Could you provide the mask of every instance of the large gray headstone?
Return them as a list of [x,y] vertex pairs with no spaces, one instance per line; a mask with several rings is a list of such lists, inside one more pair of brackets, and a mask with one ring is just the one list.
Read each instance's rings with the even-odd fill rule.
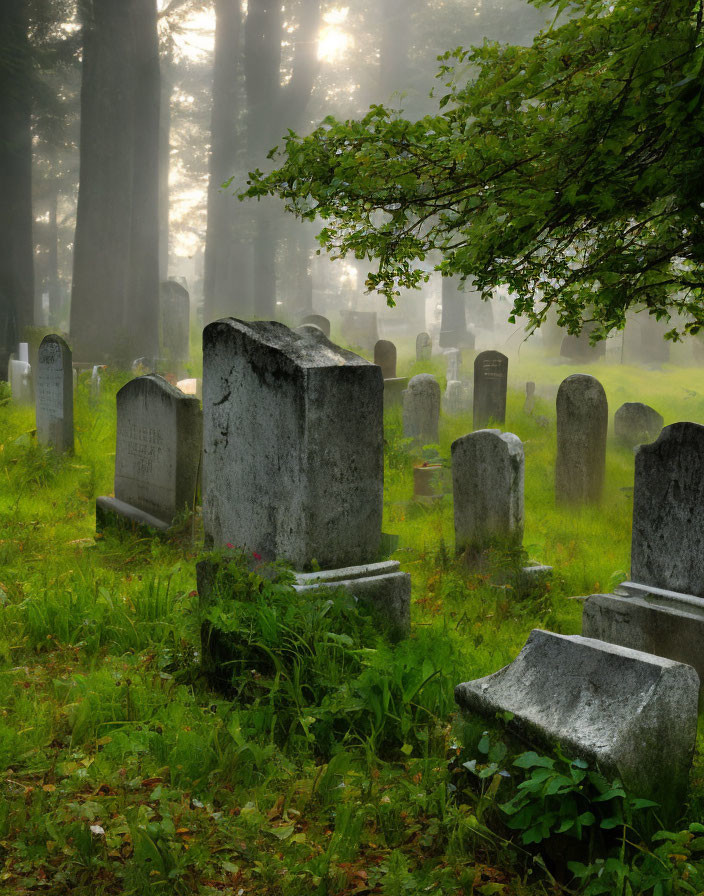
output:
[[414,439],[421,444],[430,444],[438,442],[438,429],[441,399],[440,386],[435,377],[429,374],[419,374],[412,377],[404,394],[403,403],[403,429],[405,437]]
[[161,342],[164,354],[171,360],[177,362],[186,362],[189,356],[190,318],[190,299],[188,291],[177,281],[169,280],[160,284]]
[[479,430],[458,439],[451,446],[456,551],[460,552],[468,550],[473,555],[492,545],[518,547],[522,544],[524,519],[524,451],[522,441],[512,433],[502,433],[496,430]]
[[384,380],[396,378],[397,358],[397,350],[395,344],[388,340],[378,340],[375,345],[374,350],[374,363],[381,368]]
[[484,351],[477,355],[474,362],[474,403],[473,426],[474,430],[485,429],[490,422],[505,423],[507,384],[508,358],[500,352],[494,351]]
[[430,335],[424,331],[416,336],[416,362],[425,362],[431,360],[432,350],[432,341]]
[[165,523],[171,523],[176,515],[193,505],[196,490],[201,446],[202,422],[200,403],[197,398],[186,395],[158,375],[150,374],[130,381],[117,392],[117,432],[114,493],[117,500],[138,509]]
[[630,402],[622,405],[616,412],[614,416],[614,434],[617,440],[628,447],[634,447],[639,444],[652,442],[659,436],[664,424],[664,419],[659,413],[649,406],[639,402]]
[[637,583],[704,597],[704,425],[684,422],[665,427],[655,443],[640,446],[636,455],[635,468],[631,563],[631,579]]
[[608,427],[608,404],[603,387],[596,378],[583,374],[575,374],[565,379],[560,385],[556,399],[557,417],[557,453],[555,475],[556,500],[558,504],[575,505],[583,503],[595,503],[600,500],[604,481],[607,431]]
[[37,436],[40,443],[52,447],[59,452],[71,452],[74,446],[72,353],[65,341],[59,335],[49,335],[43,339],[39,348],[36,375],[36,416]]
[[668,819],[679,814],[686,793],[697,729],[698,675],[690,666],[630,649],[579,636],[565,636],[534,629],[516,660],[491,676],[457,685],[454,695],[461,708],[494,721],[498,713],[512,713],[507,727],[529,743],[545,749],[559,743],[566,754],[594,761],[609,780],[617,775],[633,795],[659,801]]
[[204,411],[203,512],[206,543],[217,547],[230,543],[268,559],[287,559],[299,570],[309,569],[315,560],[323,570],[358,565],[376,559],[381,537],[383,486],[383,379],[379,367],[329,342],[320,331],[294,332],[277,322],[245,322],[230,318],[211,323],[203,332],[203,401]]

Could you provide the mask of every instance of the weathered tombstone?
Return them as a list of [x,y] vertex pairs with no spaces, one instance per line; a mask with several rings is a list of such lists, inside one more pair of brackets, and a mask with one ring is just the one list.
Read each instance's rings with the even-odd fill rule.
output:
[[505,420],[506,408],[508,358],[500,352],[494,351],[485,351],[478,354],[474,362],[473,428],[477,430],[486,428],[491,421],[503,424]]
[[37,438],[41,444],[52,447],[58,452],[69,452],[73,450],[74,444],[73,409],[73,382],[72,353],[65,341],[59,335],[49,335],[43,339],[39,348],[36,375],[36,416]]
[[435,377],[429,374],[418,374],[410,379],[403,398],[403,429],[405,437],[412,438],[422,445],[438,442],[438,429],[441,398],[440,387]]
[[535,382],[529,380],[526,384],[526,395],[524,403],[524,412],[529,415],[532,415],[535,405]]
[[129,381],[117,394],[117,430],[114,497],[98,497],[97,502],[97,518],[99,531],[111,525],[133,528],[144,526],[163,531],[169,528],[178,514],[193,506],[197,484],[202,438],[202,416],[198,399],[184,394],[157,374],[149,374]]
[[378,334],[377,313],[360,311],[341,310],[341,330],[345,341],[352,345],[358,346],[366,351],[372,351],[379,338]]
[[608,780],[618,777],[633,795],[657,800],[668,820],[679,816],[687,788],[697,729],[698,675],[690,666],[630,649],[579,636],[566,636],[534,629],[516,660],[491,676],[457,685],[454,696],[462,710],[493,721],[501,714],[510,713],[507,728],[525,742],[544,750],[559,743],[566,754],[595,763]]
[[629,402],[622,405],[616,412],[614,416],[614,432],[616,440],[632,448],[642,443],[648,443],[654,441],[662,430],[664,423],[663,416],[649,406],[639,402]]
[[374,348],[374,363],[382,369],[382,375],[384,380],[396,378],[397,354],[397,350],[395,344],[390,341],[381,339],[377,341]]
[[[298,584],[303,590],[334,581],[393,617],[392,626],[406,628],[410,617],[410,577],[394,568],[371,568],[380,550],[383,495],[383,379],[379,367],[331,343],[318,329],[311,326],[295,332],[276,322],[245,322],[231,318],[208,324],[203,333],[204,378],[203,521],[207,546],[221,547],[229,543],[267,559],[285,559],[299,571]],[[324,571],[310,577],[302,574],[316,565]],[[397,603],[400,592],[406,594],[401,606]]]
[[576,374],[566,378],[560,385],[556,399],[557,417],[557,453],[555,473],[555,490],[557,504],[578,505],[584,503],[596,503],[601,499],[605,470],[606,444],[608,424],[608,404],[603,387],[596,378],[583,374]]
[[443,406],[446,413],[453,416],[458,416],[469,412],[472,406],[472,388],[470,384],[463,381],[449,380],[446,386],[446,390],[443,397]]
[[454,508],[455,542],[457,552],[467,552],[472,556],[477,556],[493,545],[510,548],[520,548],[523,536],[524,516],[524,472],[525,462],[523,445],[520,439],[512,433],[502,433],[497,430],[479,430],[462,437],[451,444]]
[[301,321],[301,325],[310,325],[317,326],[324,334],[328,339],[330,338],[331,326],[329,319],[323,315],[315,314],[307,314]]
[[161,342],[163,352],[170,360],[179,363],[187,361],[189,357],[190,315],[190,299],[188,291],[179,283],[173,280],[169,280],[161,283],[160,290]]
[[462,354],[459,349],[450,349],[444,352],[447,364],[446,377],[446,381],[457,381],[461,380]]
[[416,362],[425,362],[431,360],[432,350],[432,341],[430,335],[424,331],[416,336]]

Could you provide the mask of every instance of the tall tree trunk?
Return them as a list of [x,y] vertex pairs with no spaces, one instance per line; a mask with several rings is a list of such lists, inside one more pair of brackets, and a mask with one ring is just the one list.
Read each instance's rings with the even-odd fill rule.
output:
[[173,88],[173,79],[171,69],[171,56],[162,61],[161,85],[160,127],[159,132],[159,280],[164,281],[169,278],[169,217],[170,207],[169,184],[170,162],[171,104]]
[[159,75],[156,28],[156,0],[93,0],[85,22],[81,97],[80,176],[74,256],[71,320],[75,356],[87,359],[111,358],[123,362],[138,356],[155,356],[158,351],[158,177]]
[[58,183],[53,183],[49,203],[48,255],[47,270],[47,286],[49,297],[49,326],[58,327],[61,309],[58,251]]
[[204,268],[204,323],[229,315],[250,316],[251,306],[247,260],[242,239],[242,227],[236,226],[249,216],[247,209],[238,203],[228,190],[222,190],[222,184],[235,173],[239,145],[238,120],[240,106],[238,83],[240,64],[242,11],[241,0],[215,0],[216,26],[211,127],[211,150],[209,166],[208,211]]
[[462,287],[462,283],[457,278],[442,277],[442,312],[440,338],[440,347],[458,347],[462,345],[467,333],[465,305],[465,294]]
[[1,0],[0,5],[0,377],[6,376],[8,356],[14,349],[22,328],[31,323],[34,297],[31,173],[32,161],[31,111],[32,99],[32,64],[27,32],[26,0]]

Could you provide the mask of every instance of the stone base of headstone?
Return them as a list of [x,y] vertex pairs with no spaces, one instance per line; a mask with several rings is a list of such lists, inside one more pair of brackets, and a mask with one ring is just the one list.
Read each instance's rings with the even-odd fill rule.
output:
[[613,593],[591,595],[584,601],[582,627],[583,635],[687,664],[693,667],[704,683],[704,599],[694,596],[624,581]]
[[411,579],[409,574],[402,572],[398,561],[384,561],[384,562],[309,573],[296,573],[296,582],[294,588],[301,593],[308,593],[325,588],[343,588],[349,592],[359,601],[370,606],[392,637],[398,639],[405,637],[410,629],[410,607]]
[[111,529],[135,533],[143,532],[149,535],[157,533],[166,533],[170,528],[169,524],[125,502],[110,496],[101,496],[96,499],[96,529],[99,534]]
[[522,566],[517,570],[512,579],[512,586],[517,597],[522,598],[530,597],[545,591],[546,587],[552,578],[553,572],[553,567],[541,564],[531,564],[526,566]]
[[679,815],[687,787],[697,730],[698,675],[690,666],[630,649],[579,636],[565,636],[534,629],[515,661],[492,675],[456,686],[455,699],[463,710],[494,721],[499,713],[511,713],[508,730],[532,746],[548,750],[558,744],[566,755],[592,761],[609,780],[618,777],[633,795],[657,800],[667,818]]
[[409,379],[406,377],[396,377],[384,380],[384,393],[383,397],[384,409],[392,407],[401,406],[403,402],[403,393],[408,385]]
[[447,490],[445,467],[441,464],[426,464],[413,467],[414,490],[413,494],[414,500],[424,502],[432,502],[445,497]]

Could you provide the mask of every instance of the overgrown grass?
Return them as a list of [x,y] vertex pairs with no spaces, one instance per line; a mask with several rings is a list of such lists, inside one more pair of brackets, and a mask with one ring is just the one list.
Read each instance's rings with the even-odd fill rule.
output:
[[[226,615],[239,648],[228,691],[215,691],[200,670],[200,622],[194,567],[201,548],[186,532],[178,542],[94,536],[94,497],[112,490],[115,433],[114,394],[128,376],[107,376],[101,400],[94,404],[84,375],[76,396],[76,456],[60,459],[34,444],[32,410],[0,405],[0,890],[10,893],[89,894],[213,893],[270,894],[534,894],[560,889],[517,841],[491,833],[474,806],[456,798],[454,765],[460,745],[451,690],[457,682],[492,672],[513,659],[534,626],[570,633],[580,631],[581,604],[571,598],[608,588],[628,571],[633,456],[609,443],[605,497],[601,507],[566,513],[553,503],[555,432],[553,403],[540,397],[533,415],[524,414],[521,382],[532,378],[546,397],[573,368],[524,356],[511,363],[507,425],[526,445],[526,545],[530,558],[556,566],[551,589],[528,600],[467,570],[454,558],[451,498],[428,505],[413,501],[412,465],[419,452],[402,438],[400,411],[386,414],[385,530],[401,536],[397,557],[413,579],[413,631],[409,640],[390,646],[352,607],[332,609],[324,602],[294,603],[289,593],[273,594],[255,572],[247,587],[256,598],[228,606]],[[626,399],[650,402],[668,421],[704,418],[699,370],[667,369],[659,373],[601,363],[592,370],[606,386],[611,412]],[[451,442],[471,429],[471,419],[442,417],[438,453],[448,459]],[[688,821],[703,814],[704,783],[700,760],[696,760]],[[400,373],[445,372],[441,360],[417,366],[401,359]]]

